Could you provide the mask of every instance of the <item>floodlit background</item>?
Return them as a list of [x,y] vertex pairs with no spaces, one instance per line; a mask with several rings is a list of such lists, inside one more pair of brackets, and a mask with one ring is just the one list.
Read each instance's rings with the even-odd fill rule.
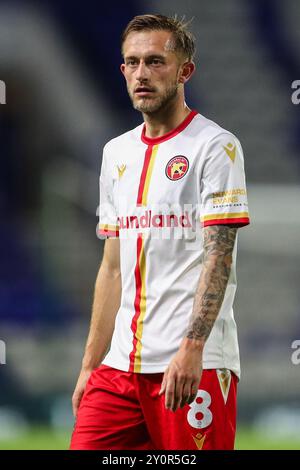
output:
[[135,0],[107,2],[27,1],[0,1],[0,79],[6,83],[6,104],[0,105],[0,363],[0,392],[0,448],[67,448],[72,425],[71,397],[79,369],[88,328],[95,277],[102,257],[103,242],[96,237],[99,174],[102,148],[107,140],[139,124],[142,118],[131,106],[119,67],[121,60],[119,41],[122,30],[134,15],[146,13],[177,14],[193,20],[192,29],[197,39],[197,72],[187,87],[187,101],[190,106],[236,134],[243,143],[252,226],[239,231],[238,284],[235,312],[239,330],[243,373],[239,388],[239,414],[237,448],[300,448],[300,365],[292,363],[292,342],[300,338],[300,210],[300,106],[293,105],[291,83],[300,78],[300,4],[298,0],[184,0]]

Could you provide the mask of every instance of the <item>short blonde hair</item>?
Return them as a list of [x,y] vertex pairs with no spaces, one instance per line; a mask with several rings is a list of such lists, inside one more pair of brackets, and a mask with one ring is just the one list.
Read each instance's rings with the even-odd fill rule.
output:
[[195,52],[195,39],[192,33],[187,28],[189,23],[185,23],[181,20],[178,20],[176,16],[173,18],[162,15],[145,14],[147,15],[143,15],[135,16],[128,24],[123,33],[121,39],[121,48],[123,54],[123,45],[128,35],[133,32],[147,31],[169,31],[172,33],[174,40],[174,52],[177,52],[184,56],[184,58],[191,62],[194,58]]

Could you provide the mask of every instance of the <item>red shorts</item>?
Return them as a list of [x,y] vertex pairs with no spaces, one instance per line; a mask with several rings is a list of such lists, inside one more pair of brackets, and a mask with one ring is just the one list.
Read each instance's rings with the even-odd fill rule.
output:
[[77,418],[72,436],[70,448],[76,450],[185,450],[212,449],[233,449],[236,425],[236,399],[237,377],[227,369],[212,369],[203,371],[197,397],[192,404],[188,404],[174,412],[165,408],[165,394],[159,396],[163,373],[146,374],[127,372],[118,370],[105,365],[101,366],[93,371],[88,381],[78,412]]

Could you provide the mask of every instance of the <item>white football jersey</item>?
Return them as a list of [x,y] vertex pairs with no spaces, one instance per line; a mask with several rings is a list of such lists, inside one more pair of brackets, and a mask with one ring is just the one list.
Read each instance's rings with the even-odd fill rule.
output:
[[[157,138],[146,138],[144,124],[108,142],[104,147],[100,178],[100,204],[98,233],[100,237],[120,237],[122,291],[121,304],[116,317],[115,327],[109,352],[102,363],[121,370],[145,373],[156,373],[165,371],[187,331],[192,312],[194,297],[202,268],[203,256],[202,228],[208,225],[224,224],[247,225],[249,220],[242,148],[239,141],[234,135],[193,110],[177,129]],[[235,243],[231,272],[222,306],[204,349],[203,356],[203,369],[226,368],[240,376],[240,364],[236,325],[232,309],[236,288],[236,247]]]

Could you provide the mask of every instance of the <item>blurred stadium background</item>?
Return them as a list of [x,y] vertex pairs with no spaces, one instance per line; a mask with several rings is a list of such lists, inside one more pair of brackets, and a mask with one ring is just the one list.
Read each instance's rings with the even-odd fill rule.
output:
[[120,70],[119,40],[121,31],[134,15],[151,12],[193,17],[192,29],[197,39],[197,72],[187,88],[187,103],[238,135],[244,148],[252,225],[239,234],[238,285],[235,312],[239,330],[243,373],[239,388],[239,405],[237,449],[300,448],[300,366],[292,363],[292,342],[300,337],[300,243],[299,228],[300,108],[291,103],[291,82],[300,78],[300,4],[298,0],[192,0],[135,0],[107,2],[25,1],[0,1],[0,77],[7,85],[7,103],[0,106],[1,169],[0,174],[0,339],[6,343],[6,364],[0,365],[0,449],[21,448],[67,448],[73,423],[70,400],[79,370],[89,323],[94,282],[102,254],[103,242],[96,238],[98,183],[102,148],[107,140],[140,123],[140,115],[132,110]]

